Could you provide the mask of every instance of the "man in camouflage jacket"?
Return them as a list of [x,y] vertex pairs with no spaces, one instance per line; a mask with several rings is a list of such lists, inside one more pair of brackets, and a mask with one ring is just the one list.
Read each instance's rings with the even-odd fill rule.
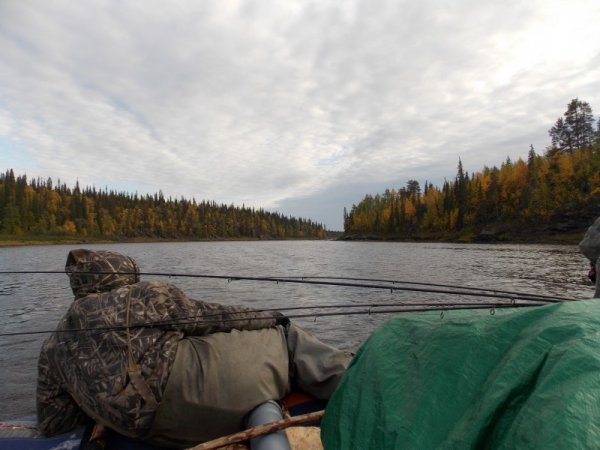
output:
[[47,436],[66,432],[91,419],[124,435],[158,444],[183,447],[241,429],[245,414],[264,401],[281,398],[289,391],[292,384],[324,400],[332,394],[350,360],[349,354],[325,345],[292,324],[285,317],[238,307],[207,303],[190,299],[171,283],[155,281],[140,282],[136,263],[130,257],[107,251],[74,250],[69,253],[66,265],[75,299],[53,334],[44,343],[40,354],[38,368],[37,408],[39,428]]

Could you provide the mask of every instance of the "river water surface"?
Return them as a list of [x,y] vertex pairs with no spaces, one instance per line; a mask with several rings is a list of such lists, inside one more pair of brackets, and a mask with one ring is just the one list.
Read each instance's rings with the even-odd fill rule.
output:
[[[135,258],[143,272],[160,272],[261,277],[326,276],[389,279],[498,289],[581,299],[589,298],[594,291],[587,279],[588,263],[575,246],[494,244],[403,243],[320,241],[271,241],[267,242],[210,242],[86,245],[85,248],[114,250]],[[2,306],[0,317],[0,405],[0,421],[34,414],[37,356],[47,330],[53,330],[73,299],[66,274],[0,274],[0,299]],[[366,289],[362,288],[264,282],[172,277],[171,281],[193,298],[256,308],[391,303],[411,301],[430,302],[448,301],[461,302],[474,301],[470,297],[414,292]],[[318,316],[325,309],[314,309],[315,316],[297,319],[302,326],[332,345],[354,351],[390,314]],[[69,250],[82,246],[59,246],[0,247],[0,271],[62,271]],[[11,333],[38,333],[7,336]]]

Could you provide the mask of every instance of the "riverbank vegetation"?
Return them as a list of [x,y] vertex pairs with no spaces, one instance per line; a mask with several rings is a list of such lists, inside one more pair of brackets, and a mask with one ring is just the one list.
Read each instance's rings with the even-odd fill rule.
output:
[[577,242],[586,228],[600,214],[600,119],[596,125],[590,105],[574,98],[549,131],[551,144],[541,156],[531,146],[526,160],[507,160],[499,166],[487,167],[473,174],[464,171],[461,159],[455,178],[439,187],[426,181],[422,189],[417,180],[408,180],[405,187],[387,190],[382,194],[368,195],[348,212],[344,209],[344,235],[338,236],[311,220],[293,218],[258,209],[193,200],[165,198],[161,192],[146,196],[90,187],[81,189],[78,182],[73,189],[51,179],[27,179],[27,175],[15,175],[12,169],[0,174],[0,245],[126,241],[245,239],[396,239],[427,240]]
[[600,213],[600,119],[596,127],[590,104],[573,98],[564,114],[549,131],[552,144],[546,150],[544,155],[538,155],[531,145],[526,161],[508,159],[498,167],[484,167],[481,171],[471,174],[465,172],[460,158],[455,180],[445,182],[441,188],[426,182],[422,190],[418,181],[410,180],[400,189],[388,189],[382,194],[368,195],[348,212],[344,211],[344,238],[349,239],[411,239],[444,240],[560,241],[571,242],[579,240],[582,233]]
[[55,185],[51,178],[28,180],[26,175],[16,175],[11,169],[0,175],[0,244],[66,243],[114,241],[197,240],[232,239],[288,239],[303,238],[320,239],[326,237],[326,231],[323,225],[308,220],[289,217],[259,209],[220,204],[213,202],[165,198],[162,193],[143,196],[88,187],[81,189],[78,182],[72,189],[59,182]]

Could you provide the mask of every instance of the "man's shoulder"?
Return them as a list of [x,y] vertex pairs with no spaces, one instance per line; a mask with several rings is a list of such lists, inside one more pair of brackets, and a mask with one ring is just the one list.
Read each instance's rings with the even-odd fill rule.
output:
[[186,296],[181,290],[171,283],[155,280],[137,282],[136,284],[131,286],[131,294],[133,298],[150,300],[159,298],[165,300],[167,299],[175,301],[188,298]]
[[143,291],[148,290],[171,291],[175,290],[176,291],[180,291],[176,286],[171,283],[163,281],[157,280],[150,280],[146,281],[141,281],[133,285],[119,289],[127,289],[131,288],[135,290]]
[[177,303],[187,298],[184,293],[171,283],[155,280],[149,280],[140,282],[130,285],[121,287],[108,292],[92,294],[76,300],[71,306],[67,315],[73,316],[88,315],[96,313],[104,315],[111,315],[126,310],[127,304],[136,305],[160,302],[163,303]]

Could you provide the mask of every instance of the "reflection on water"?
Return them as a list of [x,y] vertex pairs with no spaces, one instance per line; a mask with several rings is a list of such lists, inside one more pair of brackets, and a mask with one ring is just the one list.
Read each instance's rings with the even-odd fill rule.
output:
[[[261,277],[312,276],[329,276],[404,280],[525,292],[571,298],[588,298],[594,293],[587,279],[588,263],[575,246],[356,242],[309,241],[276,242],[216,242],[90,245],[85,247],[114,250],[130,255],[138,261],[142,271]],[[473,300],[460,297],[449,297],[438,294],[311,285],[187,278],[171,278],[173,282],[191,297],[208,301],[262,308],[421,301],[425,302]],[[53,330],[73,299],[67,277],[63,274],[0,275],[1,333],[36,332]],[[4,406],[0,420],[35,414],[35,387],[37,358],[40,346],[47,334],[0,337],[0,369],[3,382],[0,398]],[[331,344],[354,351],[382,323],[389,318],[389,314],[298,318],[302,326]],[[63,271],[67,253],[75,246],[0,247],[0,270]]]

